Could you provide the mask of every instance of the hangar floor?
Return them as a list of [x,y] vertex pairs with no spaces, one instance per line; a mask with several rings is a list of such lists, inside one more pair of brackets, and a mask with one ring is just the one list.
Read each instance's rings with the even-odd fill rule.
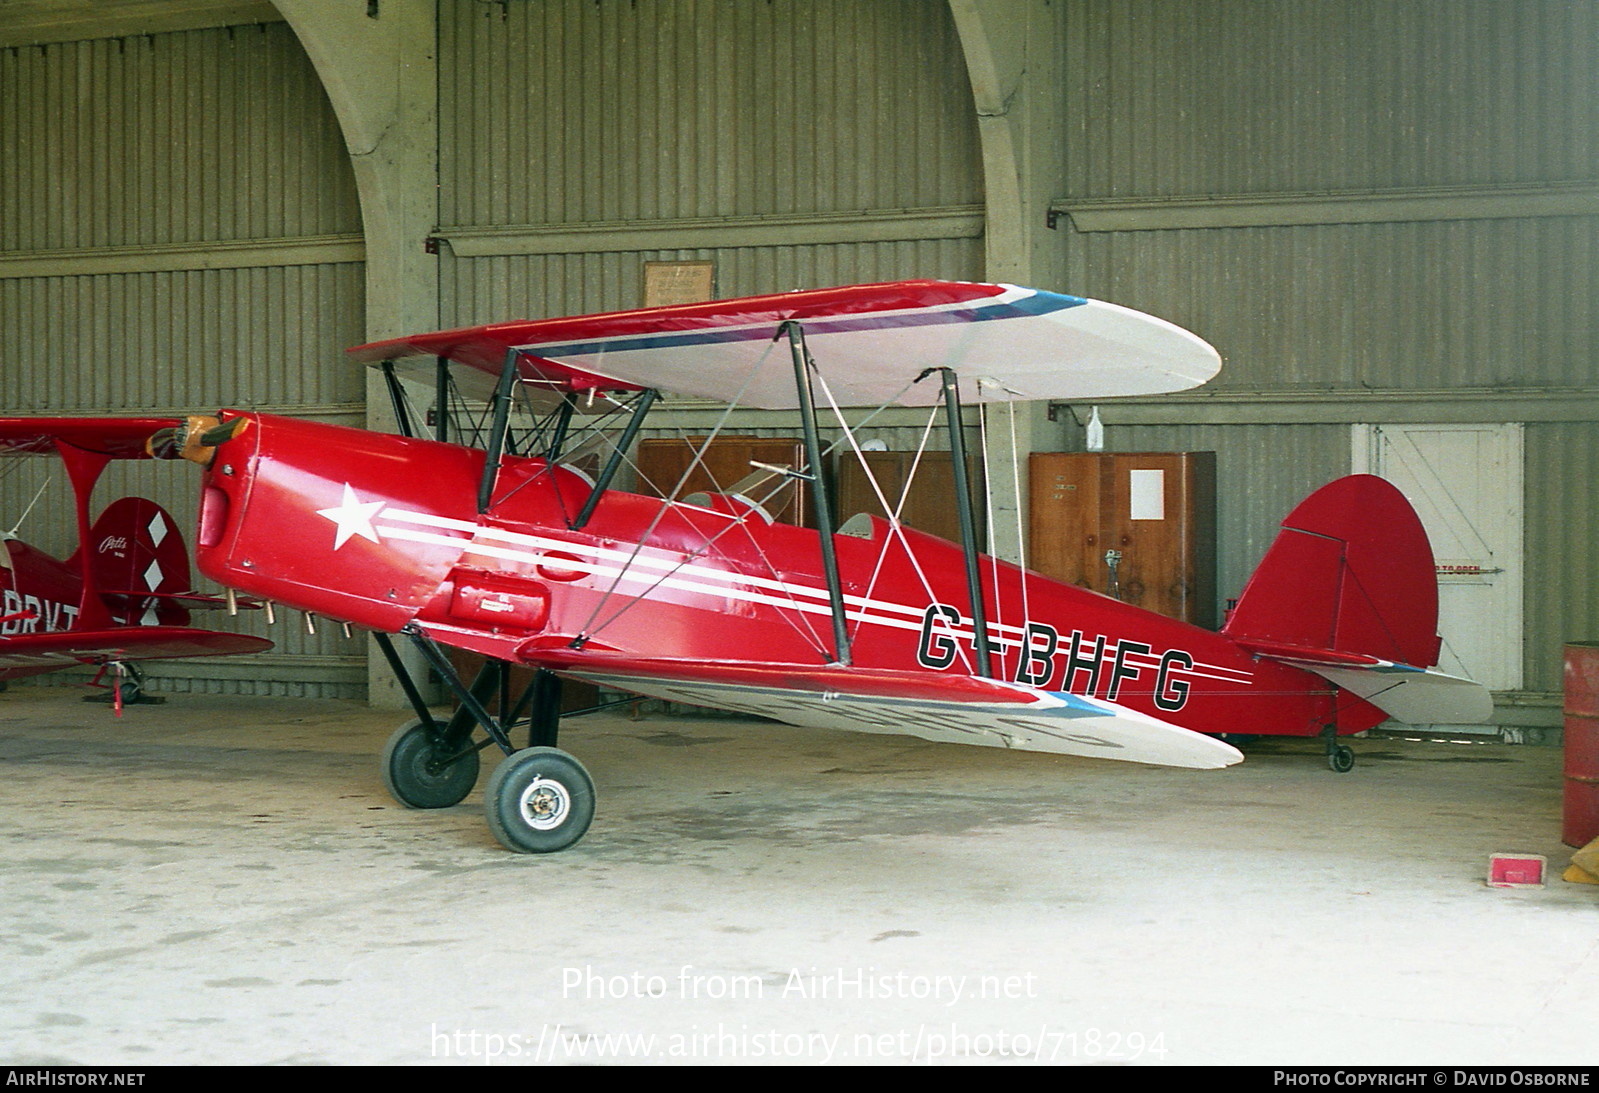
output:
[[[1560,749],[1362,740],[1352,774],[1329,773],[1313,741],[1270,742],[1228,772],[1185,772],[722,720],[598,715],[572,723],[562,740],[594,773],[601,808],[587,839],[565,854],[534,858],[503,852],[484,826],[478,794],[443,812],[408,811],[386,796],[375,759],[398,715],[344,703],[177,695],[116,719],[69,688],[19,688],[0,697],[0,937],[0,1062],[12,1064],[750,1062],[1000,1062],[1204,1064],[1593,1064],[1599,1012],[1599,888],[1560,880],[1571,851],[1559,842]],[[1551,877],[1543,888],[1497,889],[1484,884],[1489,855],[1500,850],[1547,854]]]

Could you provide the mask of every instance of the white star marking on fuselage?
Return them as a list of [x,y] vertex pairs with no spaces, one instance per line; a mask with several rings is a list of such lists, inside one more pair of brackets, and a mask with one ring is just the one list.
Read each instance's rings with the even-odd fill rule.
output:
[[374,543],[379,542],[379,537],[371,521],[384,506],[384,501],[361,502],[351,487],[346,482],[342,505],[332,508],[318,510],[318,514],[338,524],[333,549],[338,550],[353,536],[359,536]]

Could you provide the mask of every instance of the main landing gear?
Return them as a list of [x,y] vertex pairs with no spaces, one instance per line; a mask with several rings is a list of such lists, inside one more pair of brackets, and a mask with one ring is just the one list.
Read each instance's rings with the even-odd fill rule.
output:
[[[485,704],[505,687],[507,664],[489,659],[468,687],[436,644],[421,632],[409,632],[414,644],[460,699],[460,708],[445,722],[432,717],[386,634],[374,635],[418,716],[398,728],[388,741],[381,760],[385,786],[400,803],[419,809],[450,807],[463,801],[477,782],[481,768],[479,751],[493,744],[507,755],[485,785],[485,806],[489,828],[504,846],[517,852],[548,853],[566,849],[584,836],[595,813],[595,793],[592,780],[578,759],[555,747],[560,716],[560,679],[541,669],[513,704],[501,706],[502,718],[489,713]],[[517,750],[508,733],[526,715],[529,719],[529,747]],[[475,729],[482,727],[487,739],[474,742]]]
[[573,757],[557,748],[535,746],[513,753],[495,769],[484,791],[489,828],[508,849],[543,854],[571,846],[588,828],[595,810],[594,786],[584,767]]
[[462,801],[476,784],[481,766],[477,749],[470,745],[470,729],[465,740],[457,741],[447,727],[415,717],[399,727],[386,743],[381,762],[385,786],[396,800],[411,808],[430,809],[450,807]]

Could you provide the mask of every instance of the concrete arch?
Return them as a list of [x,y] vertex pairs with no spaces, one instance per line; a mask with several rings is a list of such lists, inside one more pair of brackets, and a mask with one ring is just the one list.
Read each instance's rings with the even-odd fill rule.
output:
[[426,251],[426,241],[436,223],[436,5],[430,0],[382,0],[382,4],[329,4],[324,0],[273,0],[316,68],[343,133],[359,192],[367,254],[367,334],[376,339],[433,327],[437,321],[437,263]]
[[[358,190],[366,249],[366,334],[372,341],[438,326],[438,263],[425,244],[437,221],[436,43],[436,4],[431,0],[386,0],[368,5],[354,3],[330,4],[323,0],[273,0],[315,67],[343,133]],[[368,701],[379,708],[402,709],[408,705],[394,676],[381,656],[368,654]],[[393,427],[378,378],[368,377],[367,420],[372,427]],[[413,670],[421,667],[407,649]]]
[[990,279],[1056,288],[1062,263],[1058,245],[1044,224],[1060,168],[1061,83],[1058,72],[1056,14],[1044,0],[948,0],[965,58],[977,115],[985,187],[986,241],[986,276]]

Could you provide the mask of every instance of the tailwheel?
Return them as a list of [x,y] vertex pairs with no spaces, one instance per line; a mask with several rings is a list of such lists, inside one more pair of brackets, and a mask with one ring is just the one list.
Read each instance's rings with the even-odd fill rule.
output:
[[1346,773],[1353,769],[1355,762],[1353,750],[1345,745],[1334,745],[1329,751],[1327,759],[1329,768],[1335,772]]
[[584,766],[568,753],[552,747],[538,746],[520,750],[507,757],[490,777],[484,793],[488,825],[498,840],[509,850],[527,853],[548,853],[562,850],[576,843],[587,831],[596,808],[593,783]]
[[1353,769],[1355,761],[1353,750],[1349,747],[1338,743],[1335,724],[1327,724],[1321,735],[1326,747],[1326,759],[1330,770],[1339,773],[1346,773]]
[[385,785],[396,800],[409,807],[421,809],[448,808],[462,801],[476,784],[480,769],[479,754],[465,739],[452,743],[438,726],[416,718],[402,725],[393,733],[385,747],[382,758],[382,772]]

